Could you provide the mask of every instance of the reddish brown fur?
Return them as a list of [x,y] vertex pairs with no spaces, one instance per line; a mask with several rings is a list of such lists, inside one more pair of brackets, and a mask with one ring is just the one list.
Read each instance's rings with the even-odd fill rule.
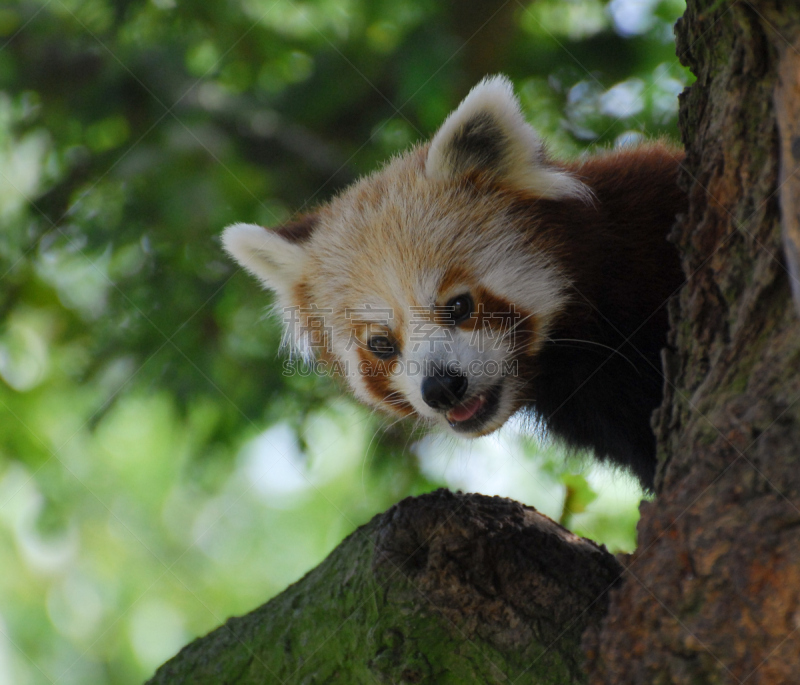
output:
[[394,391],[390,380],[396,372],[396,368],[399,363],[398,359],[381,360],[376,358],[366,350],[358,348],[359,368],[363,380],[368,390],[373,397],[383,408],[388,409],[403,416],[408,416],[415,413],[413,407],[403,398],[401,394]]

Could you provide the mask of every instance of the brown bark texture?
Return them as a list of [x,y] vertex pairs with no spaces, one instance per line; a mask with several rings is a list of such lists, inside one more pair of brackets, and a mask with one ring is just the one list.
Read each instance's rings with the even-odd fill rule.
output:
[[156,672],[149,684],[190,684],[339,683],[347,685],[385,683],[427,683],[448,684],[510,682],[547,685],[568,685],[586,682],[580,640],[587,627],[598,625],[607,610],[608,592],[620,578],[621,566],[604,548],[578,537],[531,508],[504,498],[457,494],[443,490],[402,501],[349,536],[320,566],[268,603],[245,616],[232,619],[208,635],[191,643]]
[[798,111],[800,7],[796,2],[691,2],[677,29],[679,57],[693,69],[698,81],[681,98],[681,125],[687,152],[683,179],[691,206],[672,234],[682,254],[687,283],[669,305],[673,327],[670,350],[665,354],[666,399],[655,419],[659,445],[658,499],[642,506],[637,552],[627,559],[622,587],[613,594],[609,614],[599,634],[591,631],[584,637],[591,683],[740,683],[772,685],[800,682],[800,320],[793,302],[790,273],[795,256],[784,254],[784,245],[797,244],[800,147]]
[[[795,32],[787,32],[787,43],[779,46],[778,80],[775,91],[775,107],[780,137],[780,164],[779,187],[785,257],[795,304],[800,315],[800,171],[797,166],[800,161],[800,39]],[[793,42],[788,42],[790,36]]]

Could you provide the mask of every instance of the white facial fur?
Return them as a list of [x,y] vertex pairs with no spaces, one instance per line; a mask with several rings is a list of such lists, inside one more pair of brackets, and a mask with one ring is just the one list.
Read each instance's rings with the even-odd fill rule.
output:
[[[467,399],[500,383],[496,412],[476,434],[499,428],[519,405],[522,379],[469,373],[471,363],[486,370],[487,362],[501,364],[519,354],[508,339],[498,344],[486,338],[487,333],[429,323],[421,340],[420,325],[413,314],[443,304],[455,296],[478,289],[512,305],[523,316],[531,315],[536,323],[536,345],[544,341],[549,323],[566,302],[567,280],[540,250],[535,249],[512,213],[502,192],[481,192],[467,179],[476,174],[501,188],[547,199],[586,199],[591,192],[570,174],[547,161],[537,134],[524,120],[509,82],[503,76],[482,80],[448,119],[427,147],[417,148],[390,162],[383,170],[357,183],[317,212],[317,223],[307,239],[295,242],[256,226],[236,224],[226,229],[223,239],[226,250],[268,288],[276,292],[278,308],[317,306],[323,314],[331,353],[348,370],[348,381],[356,395],[364,401],[392,410],[394,401],[407,402],[419,416],[447,425],[445,414],[426,405],[420,389],[422,379],[415,366],[458,363],[468,374]],[[353,317],[369,317],[365,307],[392,312],[384,331],[400,342],[399,361],[403,370],[377,384],[361,373],[371,353],[362,349],[366,341],[353,339]],[[303,328],[287,331],[291,343],[303,347]],[[466,276],[453,282],[442,282],[455,272]],[[372,326],[372,335],[384,329]]]

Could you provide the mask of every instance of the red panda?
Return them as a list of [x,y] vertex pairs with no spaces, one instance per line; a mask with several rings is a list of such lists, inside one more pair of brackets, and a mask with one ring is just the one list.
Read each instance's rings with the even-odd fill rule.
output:
[[469,438],[491,433],[519,411],[530,411],[571,447],[592,449],[596,457],[630,469],[645,488],[652,488],[656,465],[655,440],[649,418],[663,397],[661,357],[668,329],[666,301],[681,286],[683,276],[676,249],[666,237],[687,199],[677,184],[682,152],[659,142],[607,152],[569,163],[550,159],[539,136],[525,121],[509,80],[499,75],[481,81],[446,120],[431,141],[402,154],[319,209],[277,229],[237,223],[224,230],[223,245],[231,256],[275,293],[277,310],[284,316],[287,343],[341,372],[358,398],[398,416],[413,416]]

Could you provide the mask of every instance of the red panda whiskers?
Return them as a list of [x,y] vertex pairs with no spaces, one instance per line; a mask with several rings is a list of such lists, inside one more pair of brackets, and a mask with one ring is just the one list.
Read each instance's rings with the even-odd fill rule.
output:
[[[619,350],[599,342],[588,340],[565,338],[556,339],[548,337],[547,341],[555,344],[564,343],[579,343],[597,346],[601,348],[612,352],[619,355],[628,362],[635,371],[639,373],[638,369],[631,359],[627,356],[621,353]],[[575,349],[584,349],[574,345]]]

